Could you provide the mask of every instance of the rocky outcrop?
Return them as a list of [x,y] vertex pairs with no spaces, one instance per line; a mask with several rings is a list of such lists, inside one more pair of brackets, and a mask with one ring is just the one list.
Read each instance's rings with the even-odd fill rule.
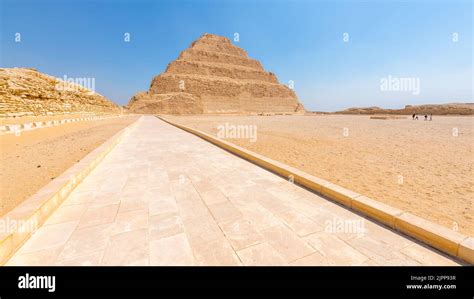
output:
[[228,38],[210,34],[205,34],[179,55],[178,59],[170,63],[165,72],[155,77],[152,81],[148,92],[141,92],[133,96],[127,107],[131,112],[144,113],[185,114],[200,114],[204,113],[227,114],[287,114],[304,113],[304,107],[299,103],[294,91],[286,86],[278,83],[276,76],[272,73],[264,70],[260,62],[249,58],[244,50],[233,45]]
[[95,114],[112,113],[117,113],[121,112],[121,108],[106,98],[88,89],[76,84],[65,82],[56,78],[39,72],[33,69],[21,68],[0,68],[0,117],[17,116],[21,116],[28,115],[33,116],[78,113],[91,113]]

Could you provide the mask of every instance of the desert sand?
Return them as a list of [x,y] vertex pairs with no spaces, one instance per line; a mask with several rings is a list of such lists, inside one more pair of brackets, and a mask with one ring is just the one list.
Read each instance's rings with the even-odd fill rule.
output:
[[[0,216],[1,216],[32,195],[53,179],[65,171],[120,130],[134,121],[138,116],[127,116],[123,117],[66,124],[24,132],[19,137],[12,134],[0,136]],[[42,117],[41,121],[57,119],[57,116],[49,119]]]
[[474,117],[452,117],[436,116],[433,121],[413,120],[409,117],[400,119],[372,119],[368,116],[337,115],[287,116],[211,116],[174,116],[169,118],[174,121],[207,132],[217,137],[218,125],[254,125],[257,129],[256,142],[243,138],[227,140],[251,150],[380,201],[468,235],[474,236],[473,202],[474,198]]

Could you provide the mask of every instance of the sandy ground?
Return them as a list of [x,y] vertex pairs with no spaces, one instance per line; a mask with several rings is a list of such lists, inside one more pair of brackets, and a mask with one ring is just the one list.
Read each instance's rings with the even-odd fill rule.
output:
[[169,118],[183,124],[217,135],[219,125],[251,125],[257,128],[257,142],[251,142],[251,135],[243,136],[249,138],[225,138],[244,147],[385,203],[394,206],[468,235],[474,236],[474,212],[473,208],[474,194],[474,117],[446,117],[436,116],[433,121],[413,120],[409,117],[402,119],[372,119],[368,116],[334,115],[318,115],[314,116],[182,116]]
[[[24,132],[20,136],[8,135],[0,136],[0,217],[4,214],[35,193],[50,181],[65,171],[120,130],[135,121],[138,116],[126,116],[126,117],[66,124]],[[51,120],[54,118],[46,119],[44,117],[40,120]]]

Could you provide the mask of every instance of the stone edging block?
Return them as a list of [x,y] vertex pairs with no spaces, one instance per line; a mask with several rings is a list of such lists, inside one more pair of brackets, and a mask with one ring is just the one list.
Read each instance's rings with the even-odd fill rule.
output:
[[[123,115],[114,115],[110,116],[109,115],[105,116],[99,116],[84,118],[66,119],[49,121],[33,122],[26,123],[22,124],[9,124],[0,126],[0,135],[10,134],[18,132],[31,130],[36,129],[43,127],[47,127],[64,124],[72,122],[84,121],[99,120],[112,118],[125,116]],[[132,113],[128,116],[133,115]]]

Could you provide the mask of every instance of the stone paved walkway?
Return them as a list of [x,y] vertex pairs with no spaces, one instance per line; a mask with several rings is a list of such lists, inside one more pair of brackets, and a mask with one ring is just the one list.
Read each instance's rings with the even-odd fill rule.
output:
[[421,265],[452,265],[457,263],[436,252],[372,222],[225,151],[197,137],[165,123],[153,116],[144,116],[125,138],[72,193],[39,230],[21,247],[6,265]]

